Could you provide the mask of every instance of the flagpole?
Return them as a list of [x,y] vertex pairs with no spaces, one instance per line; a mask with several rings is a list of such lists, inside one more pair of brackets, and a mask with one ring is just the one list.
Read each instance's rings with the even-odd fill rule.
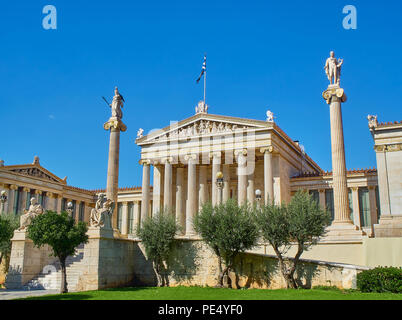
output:
[[204,75],[204,107],[206,104],[206,70],[205,68]]

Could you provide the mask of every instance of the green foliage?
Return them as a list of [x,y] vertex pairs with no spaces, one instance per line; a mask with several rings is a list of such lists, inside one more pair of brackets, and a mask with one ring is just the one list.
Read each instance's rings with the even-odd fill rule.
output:
[[221,273],[219,282],[222,284],[222,280],[223,274],[227,274],[229,270],[233,270],[234,260],[238,253],[248,250],[255,246],[258,238],[258,230],[254,220],[252,208],[247,204],[239,206],[235,200],[230,199],[225,203],[220,204],[214,207],[209,202],[203,205],[199,213],[194,220],[194,226],[196,231],[200,234],[203,239],[215,252],[218,256],[220,263],[222,258],[227,268]]
[[66,257],[75,253],[75,249],[79,244],[88,242],[88,236],[86,235],[87,227],[84,222],[78,222],[77,226],[74,221],[65,211],[60,214],[56,212],[49,211],[34,218],[31,223],[27,228],[28,237],[32,240],[35,246],[40,247],[46,244],[52,248],[54,256],[56,256],[61,260],[65,259]]
[[369,270],[365,270],[357,274],[357,287],[360,291],[365,292],[376,292],[380,293],[385,292],[398,293],[402,293],[402,268],[390,267],[378,267]]
[[[289,204],[276,205],[272,203],[264,205],[260,208],[256,208],[255,213],[257,224],[261,232],[263,239],[271,244],[279,260],[280,268],[283,275],[289,287],[294,288],[298,286],[294,278],[294,274],[300,258],[303,252],[318,242],[319,237],[325,235],[325,229],[330,223],[330,214],[320,208],[316,201],[307,193],[299,190],[292,198]],[[297,251],[295,257],[291,260],[283,256],[289,249],[293,245],[297,245]]]
[[6,272],[8,268],[8,262],[11,251],[11,239],[15,230],[19,227],[19,215],[11,214],[2,214],[0,217],[0,264],[6,258],[6,263],[4,266]]
[[180,230],[176,223],[174,215],[171,212],[163,211],[152,217],[148,217],[143,223],[138,231],[138,235],[144,245],[147,257],[153,262],[155,272],[157,273],[158,282],[158,286],[162,286],[168,283],[161,278],[161,270],[165,269],[164,264],[168,261],[175,235]]

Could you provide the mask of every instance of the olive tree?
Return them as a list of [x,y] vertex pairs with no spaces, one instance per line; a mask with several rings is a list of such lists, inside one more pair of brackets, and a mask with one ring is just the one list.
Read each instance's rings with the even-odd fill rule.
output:
[[82,222],[75,223],[74,219],[69,216],[66,212],[59,213],[52,211],[47,211],[46,213],[39,215],[33,219],[30,225],[28,225],[27,230],[28,237],[32,240],[35,246],[39,248],[45,245],[49,245],[52,249],[54,256],[58,258],[60,262],[62,275],[61,284],[61,293],[65,293],[68,292],[66,274],[66,260],[68,256],[75,254],[75,249],[79,244],[88,242],[87,227],[86,223]]
[[[195,229],[216,254],[219,261],[219,269],[218,286],[224,286],[223,279],[226,274],[228,281],[227,286],[231,285],[229,276],[229,272],[235,273],[235,286],[239,289],[238,280],[238,275],[234,267],[235,259],[239,253],[243,252],[252,248],[257,244],[258,232],[253,216],[253,210],[248,204],[240,205],[234,199],[230,199],[226,202],[213,207],[210,202],[203,205],[199,213],[194,220],[194,225]],[[223,269],[222,262],[225,264]]]
[[162,211],[155,216],[146,218],[139,229],[137,233],[145,248],[145,251],[148,259],[152,261],[153,268],[157,277],[157,286],[169,286],[169,282],[161,275],[167,271],[166,270],[165,264],[167,264],[174,240],[175,235],[179,231],[179,227],[176,223],[175,218],[169,211]]
[[[288,288],[297,288],[298,286],[295,280],[295,272],[303,252],[309,250],[313,245],[317,243],[318,239],[325,234],[325,230],[330,222],[330,214],[320,208],[317,202],[306,192],[302,191],[298,191],[293,197],[288,205],[283,204],[277,205],[272,203],[256,208],[256,220],[262,236],[272,247],[279,261],[279,267],[282,274],[285,279]],[[291,258],[286,256],[289,250],[293,246],[297,247],[295,256]]]
[[11,250],[11,239],[13,236],[14,232],[19,226],[19,215],[11,214],[1,214],[0,217],[0,265],[5,260],[4,268],[4,272],[7,272],[8,268]]

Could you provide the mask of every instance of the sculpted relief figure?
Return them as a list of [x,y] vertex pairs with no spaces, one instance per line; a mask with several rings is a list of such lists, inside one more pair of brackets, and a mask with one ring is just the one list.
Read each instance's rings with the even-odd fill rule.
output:
[[90,223],[91,227],[98,227],[108,229],[112,228],[111,227],[111,223],[112,207],[113,201],[109,199],[106,199],[106,194],[102,193],[98,195],[98,198],[95,205],[95,208],[91,210]]
[[125,102],[123,97],[119,92],[117,87],[115,87],[115,94],[113,98],[112,102],[110,105],[112,113],[112,117],[117,117],[118,119],[122,119],[123,116],[121,108],[123,108],[123,103]]
[[343,59],[338,59],[338,61],[335,57],[334,51],[330,51],[330,56],[331,57],[327,58],[324,68],[329,81],[330,81],[330,84],[338,84],[339,86],[340,81],[341,71],[341,67],[343,63]]
[[20,226],[18,230],[24,230],[32,221],[35,217],[39,215],[44,213],[44,209],[41,205],[37,203],[36,197],[32,197],[30,200],[30,205],[28,210],[24,209],[24,213],[20,218]]

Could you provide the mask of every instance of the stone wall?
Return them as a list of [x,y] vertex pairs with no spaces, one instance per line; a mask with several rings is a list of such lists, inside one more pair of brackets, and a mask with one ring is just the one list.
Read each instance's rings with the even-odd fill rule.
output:
[[[202,241],[196,240],[179,240],[175,245],[165,276],[171,286],[184,285],[213,286],[217,285],[218,271],[218,261],[215,255]],[[235,267],[240,277],[239,285],[242,287],[253,288],[261,288],[276,289],[286,287],[286,284],[278,268],[278,261],[275,256],[253,253],[243,253],[237,258]],[[306,288],[318,285],[323,285],[336,286],[342,288],[354,288],[357,273],[367,268],[352,265],[320,262],[322,261],[304,260],[297,272],[299,284]],[[156,285],[156,280],[155,274],[149,261],[146,260],[144,248],[140,242],[137,242],[135,247],[134,262],[134,285]]]
[[132,283],[134,275],[134,250],[135,244],[132,240],[113,238],[113,231],[96,228],[89,228],[88,233],[89,238],[88,242],[84,247],[84,254],[80,279],[77,287],[77,291],[95,290],[113,287],[119,287],[129,285]]
[[26,237],[25,231],[15,231],[12,241],[12,246],[9,269],[6,279],[5,286],[9,289],[14,289],[19,288],[35,277],[42,271],[44,267],[52,263],[57,259],[52,254],[51,248],[46,245],[40,248],[35,247],[32,241]]

